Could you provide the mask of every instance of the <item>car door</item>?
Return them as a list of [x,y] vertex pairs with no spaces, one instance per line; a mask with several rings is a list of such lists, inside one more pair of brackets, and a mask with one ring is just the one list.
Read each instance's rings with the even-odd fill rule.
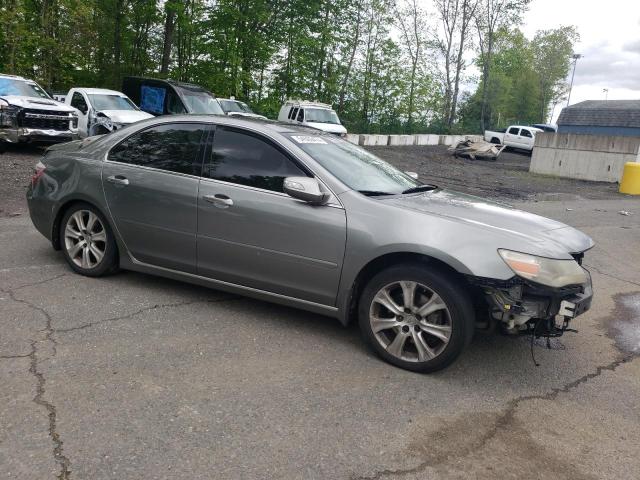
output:
[[316,206],[294,199],[283,193],[283,178],[290,176],[312,176],[310,171],[271,139],[244,129],[217,126],[215,131],[212,152],[206,155],[198,199],[198,229],[197,250],[198,274],[229,282],[326,305],[335,305],[346,240],[346,219],[344,209],[339,205]]
[[87,100],[81,92],[75,91],[72,96],[70,103],[71,106],[75,108],[79,111],[78,116],[78,131],[80,137],[86,137],[88,134],[88,119],[89,105]]
[[504,140],[504,144],[511,147],[519,148],[521,147],[520,134],[520,128],[516,127],[510,127],[505,134]]
[[103,166],[102,179],[106,200],[116,227],[130,252],[137,261],[191,273],[196,272],[196,244],[197,198],[202,162],[203,143],[208,132],[208,125],[200,123],[177,122],[162,124],[146,128],[131,135],[111,149]]
[[529,129],[522,128],[520,131],[521,142],[522,148],[529,150],[533,149],[534,137],[532,133]]

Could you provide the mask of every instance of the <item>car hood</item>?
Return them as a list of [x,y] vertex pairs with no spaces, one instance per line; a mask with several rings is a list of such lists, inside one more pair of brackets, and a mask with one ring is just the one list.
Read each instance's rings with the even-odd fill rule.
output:
[[37,97],[16,96],[10,95],[0,96],[0,97],[10,104],[18,107],[35,109],[47,111],[53,111],[76,112],[76,109],[63,103],[53,100]]
[[525,243],[537,244],[541,251],[548,250],[549,257],[555,255],[559,250],[569,254],[582,252],[591,248],[594,244],[591,238],[578,230],[560,222],[541,216],[516,209],[508,205],[484,200],[478,197],[441,189],[428,192],[398,196],[384,199],[388,202],[402,208],[433,215],[437,215],[468,224],[518,238]]
[[102,110],[98,112],[103,114],[110,118],[112,122],[122,124],[128,124],[132,123],[149,118],[153,118],[153,115],[147,113],[142,111],[134,110]]
[[337,124],[321,123],[311,122],[307,122],[306,125],[330,133],[347,133],[346,129],[343,125]]

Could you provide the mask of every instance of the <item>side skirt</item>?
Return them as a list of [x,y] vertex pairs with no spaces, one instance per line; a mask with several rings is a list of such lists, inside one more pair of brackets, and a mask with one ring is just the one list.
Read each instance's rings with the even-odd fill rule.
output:
[[194,274],[182,272],[141,262],[130,256],[128,259],[121,258],[121,267],[125,269],[186,282],[218,290],[241,295],[265,301],[279,304],[304,310],[334,318],[340,319],[338,308],[267,291],[201,276]]

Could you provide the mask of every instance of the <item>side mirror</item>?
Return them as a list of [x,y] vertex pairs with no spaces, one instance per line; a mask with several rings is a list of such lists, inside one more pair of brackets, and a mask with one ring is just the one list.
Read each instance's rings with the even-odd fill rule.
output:
[[309,203],[315,205],[321,205],[326,203],[330,199],[330,194],[321,190],[321,186],[317,179],[308,177],[287,177],[284,181],[284,190],[289,196]]
[[404,173],[410,177],[416,180],[417,180],[419,176],[418,173],[409,171],[405,171]]

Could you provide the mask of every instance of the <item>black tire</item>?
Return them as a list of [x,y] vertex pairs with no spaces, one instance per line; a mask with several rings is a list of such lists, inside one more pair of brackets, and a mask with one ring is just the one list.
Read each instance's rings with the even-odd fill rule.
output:
[[0,154],[2,154],[6,152],[6,142],[1,140],[0,141]]
[[[407,264],[402,264],[387,269],[374,276],[364,288],[359,301],[358,315],[360,328],[366,342],[381,358],[394,365],[407,370],[425,373],[435,372],[449,366],[461,353],[470,342],[475,329],[475,316],[472,302],[464,286],[451,275],[426,265],[421,267]],[[411,328],[415,329],[420,338],[424,339],[425,333],[420,331],[420,320],[404,334],[407,338],[405,345],[416,350],[416,358],[411,360],[403,359],[389,352],[379,339],[380,333],[374,333],[370,318],[370,312],[377,307],[373,306],[375,296],[383,289],[401,281],[418,283],[419,287],[425,287],[442,300],[446,307],[445,313],[436,313],[448,318],[448,321],[442,321],[441,325],[449,327],[450,335],[447,343],[438,346],[442,349],[435,357],[421,362]],[[386,338],[388,331],[394,338],[408,326],[389,327],[381,331]],[[427,336],[427,340],[438,345],[439,338]],[[430,323],[432,317],[428,314],[422,321]],[[417,321],[413,315],[408,315],[413,322]],[[394,342],[390,340],[389,348]]]
[[[98,277],[113,273],[118,270],[118,251],[114,236],[108,223],[102,213],[92,205],[84,202],[80,202],[72,205],[62,217],[59,227],[59,242],[66,261],[75,272],[85,276]],[[79,214],[84,218],[89,218],[89,212],[96,216],[100,223],[101,228],[97,229],[93,235],[94,241],[91,245],[103,250],[103,255],[99,260],[92,251],[88,252],[88,266],[78,265],[77,260],[84,264],[78,257],[72,258],[69,246],[74,241],[74,237],[67,234],[67,226],[74,215]],[[88,233],[78,230],[83,239],[77,242],[86,244],[87,238],[91,240],[91,236],[83,237]],[[77,222],[72,220],[72,227],[77,227]],[[104,237],[100,233],[104,231]]]
[[494,137],[492,138],[490,143],[495,144],[499,144],[502,142],[496,137]]

